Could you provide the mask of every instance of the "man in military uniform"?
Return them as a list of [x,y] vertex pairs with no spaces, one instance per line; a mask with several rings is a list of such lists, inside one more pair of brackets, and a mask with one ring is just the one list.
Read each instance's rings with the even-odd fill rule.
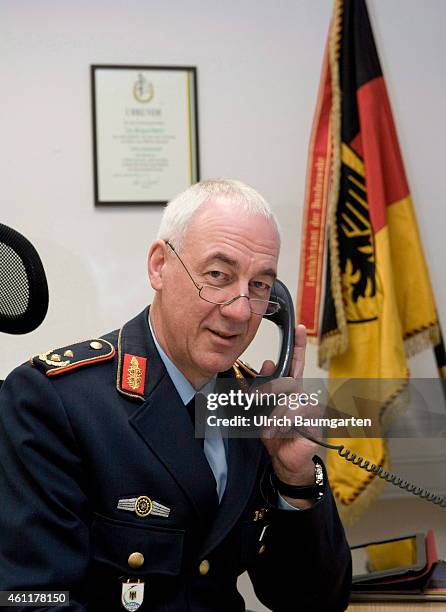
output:
[[[253,376],[238,359],[253,338],[263,315],[276,308],[269,293],[278,268],[279,238],[276,222],[267,204],[257,192],[239,182],[220,180],[195,185],[172,201],[165,211],[157,241],[151,247],[148,260],[149,278],[156,295],[151,306],[114,333],[37,355],[8,376],[0,392],[0,526],[0,590],[70,590],[70,611],[152,610],[158,612],[244,611],[244,603],[236,587],[237,576],[247,569],[260,601],[276,611],[339,612],[346,609],[351,576],[350,554],[320,459],[315,458],[315,444],[303,438],[238,439],[206,438],[203,444],[195,437],[190,410],[196,390],[212,390],[216,376]],[[305,329],[297,328],[290,378],[273,381],[285,391],[304,371]],[[275,365],[265,361],[261,374],[271,374]]]

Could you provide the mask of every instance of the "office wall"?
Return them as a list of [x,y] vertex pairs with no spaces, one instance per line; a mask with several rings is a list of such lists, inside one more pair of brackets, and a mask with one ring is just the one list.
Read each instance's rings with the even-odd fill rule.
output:
[[[331,0],[283,0],[279,2],[172,0],[166,3],[136,0],[79,2],[3,0],[0,9],[0,62],[2,79],[1,150],[2,194],[0,208],[2,221],[25,233],[36,244],[48,272],[51,300],[47,318],[41,328],[26,337],[1,337],[0,377],[33,352],[113,328],[150,301],[152,294],[145,277],[146,250],[156,234],[161,208],[97,210],[93,206],[91,119],[89,65],[93,63],[197,65],[198,73],[201,164],[203,177],[227,176],[240,178],[256,187],[273,203],[285,233],[280,273],[294,295],[296,286],[307,148],[331,6]],[[443,226],[442,151],[446,127],[443,116],[446,88],[444,73],[446,58],[442,28],[446,7],[441,0],[429,0],[421,5],[415,0],[375,0],[370,6],[424,242],[441,315],[446,309],[446,290],[442,281]],[[432,361],[427,354],[416,360],[417,371],[429,372]],[[316,375],[314,355],[310,349],[308,373]]]
[[[0,379],[31,354],[114,329],[150,302],[152,295],[145,273],[146,250],[154,238],[161,214],[159,207],[95,209],[93,205],[91,114],[89,64],[197,65],[198,71],[199,122],[202,177],[235,176],[256,187],[274,206],[283,229],[283,249],[279,273],[294,295],[296,289],[307,149],[331,7],[331,0],[248,0],[204,1],[80,0],[76,2],[3,0],[0,7],[0,60],[2,87],[0,122],[1,185],[0,220],[29,236],[41,254],[50,284],[50,306],[46,320],[38,330],[24,337],[1,336]],[[446,91],[446,42],[443,25],[446,17],[446,4],[441,0],[371,0],[369,4],[429,266],[442,320],[446,320],[446,288],[443,282],[444,235],[444,159]],[[412,360],[413,372],[421,377],[434,375],[434,363],[429,351]],[[268,352],[269,337],[258,343],[249,356],[255,361]],[[419,523],[424,527],[442,511],[434,508],[431,515],[420,505]],[[308,375],[318,376],[314,349],[309,347]],[[380,501],[404,507],[405,501]]]

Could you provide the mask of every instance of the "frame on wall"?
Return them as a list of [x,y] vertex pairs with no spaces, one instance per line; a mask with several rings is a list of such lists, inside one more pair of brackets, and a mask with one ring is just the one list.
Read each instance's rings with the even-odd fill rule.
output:
[[199,179],[198,113],[197,94],[197,74],[196,67],[104,65],[91,65],[91,76],[94,180],[95,206],[164,204]]

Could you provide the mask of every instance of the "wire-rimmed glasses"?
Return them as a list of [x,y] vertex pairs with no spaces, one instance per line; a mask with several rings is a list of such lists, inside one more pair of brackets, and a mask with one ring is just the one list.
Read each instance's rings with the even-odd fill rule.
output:
[[242,294],[234,297],[228,289],[206,284],[198,284],[193,278],[188,269],[171,243],[166,240],[165,242],[175,254],[198,291],[199,297],[206,302],[222,306],[229,305],[240,298],[246,298],[249,302],[251,313],[262,316],[270,316],[276,313],[280,310],[280,304],[276,301],[252,298],[248,295]]

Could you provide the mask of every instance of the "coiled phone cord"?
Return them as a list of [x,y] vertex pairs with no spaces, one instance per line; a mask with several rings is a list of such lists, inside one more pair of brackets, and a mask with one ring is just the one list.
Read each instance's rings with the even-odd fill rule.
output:
[[415,485],[391,472],[385,470],[381,467],[374,464],[346,448],[341,444],[338,445],[330,444],[314,438],[305,432],[303,436],[316,443],[328,449],[337,451],[338,455],[347,461],[375,475],[389,483],[433,503],[438,505],[443,508],[446,508],[446,498]]

